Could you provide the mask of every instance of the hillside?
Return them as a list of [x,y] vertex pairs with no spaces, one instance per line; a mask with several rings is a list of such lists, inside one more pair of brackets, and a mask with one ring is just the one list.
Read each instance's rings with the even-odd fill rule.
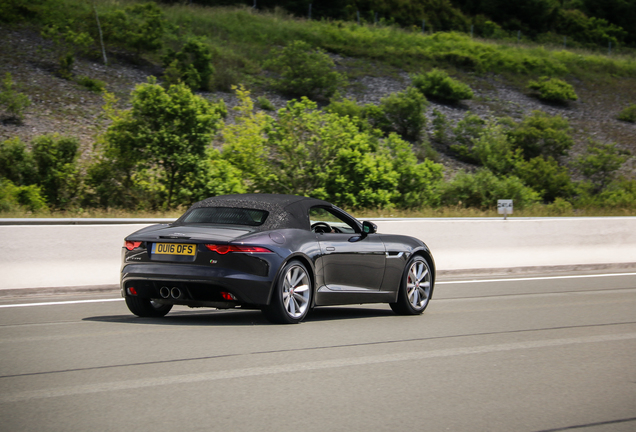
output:
[[[448,182],[459,170],[474,172],[480,166],[460,159],[449,147],[449,142],[439,142],[434,133],[434,110],[445,114],[451,127],[470,112],[484,119],[509,117],[518,123],[538,109],[552,117],[561,116],[569,122],[574,145],[566,156],[560,158],[560,164],[567,168],[586,148],[590,139],[603,143],[615,143],[622,151],[636,154],[636,124],[616,119],[621,109],[636,101],[636,59],[627,55],[602,55],[579,51],[574,52],[531,44],[448,38],[390,29],[360,28],[301,20],[278,14],[259,13],[243,9],[234,10],[193,7],[191,16],[185,6],[163,8],[168,21],[207,41],[214,54],[212,61],[219,79],[215,88],[197,90],[197,94],[211,101],[224,100],[230,114],[225,123],[231,124],[237,97],[229,90],[230,85],[244,83],[255,98],[263,95],[278,109],[283,108],[292,97],[275,90],[270,80],[277,75],[263,66],[271,50],[285,45],[285,40],[299,39],[326,50],[340,72],[347,76],[349,83],[338,90],[342,97],[355,100],[361,105],[369,104],[378,105],[384,97],[409,88],[412,74],[438,67],[472,88],[474,98],[456,103],[443,103],[431,98],[425,112],[428,122],[422,139],[430,144],[438,154],[428,154],[445,166],[444,177]],[[94,154],[94,145],[110,124],[102,109],[104,102],[102,94],[88,90],[76,80],[60,77],[58,61],[59,49],[50,39],[43,38],[37,25],[24,24],[0,26],[0,75],[10,73],[21,91],[32,100],[21,123],[5,120],[0,126],[0,141],[18,138],[27,144],[40,135],[55,133],[79,139],[83,160],[89,163]],[[73,77],[85,76],[104,82],[107,90],[119,98],[121,108],[130,107],[130,92],[150,75],[161,77],[165,70],[158,53],[139,54],[112,43],[108,51],[110,65],[104,66],[96,50],[75,56]],[[560,76],[574,88],[579,99],[565,104],[548,103],[538,100],[527,88],[528,81],[543,75]],[[619,172],[626,179],[636,179],[636,159],[632,155],[623,163]],[[247,18],[254,34],[246,35],[245,30],[230,26]],[[205,17],[211,17],[212,26],[207,34],[202,25]],[[571,167],[573,179],[581,179],[581,174]],[[330,100],[318,98],[319,106],[325,107]],[[166,45],[177,46],[173,40]],[[216,139],[217,148],[223,143]]]

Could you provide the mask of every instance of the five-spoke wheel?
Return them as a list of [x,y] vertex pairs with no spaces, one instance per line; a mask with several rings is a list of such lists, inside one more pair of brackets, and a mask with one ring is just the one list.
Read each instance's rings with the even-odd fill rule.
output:
[[404,315],[413,315],[422,313],[428,305],[432,294],[433,286],[433,281],[429,263],[422,256],[414,256],[408,263],[399,290],[396,302],[389,305],[396,313]]
[[269,320],[276,323],[297,323],[303,320],[306,316],[310,307],[312,295],[312,285],[310,275],[304,264],[298,261],[291,261],[286,264],[281,272],[275,288],[269,305],[263,308],[263,311]]

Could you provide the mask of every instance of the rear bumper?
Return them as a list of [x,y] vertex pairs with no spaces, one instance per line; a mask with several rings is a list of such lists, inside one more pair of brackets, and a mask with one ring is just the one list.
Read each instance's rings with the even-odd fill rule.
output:
[[122,296],[128,296],[127,288],[134,287],[138,297],[160,299],[164,302],[172,302],[170,298],[164,300],[160,294],[161,287],[177,287],[185,294],[181,301],[174,300],[174,304],[187,304],[195,306],[208,306],[212,303],[223,301],[220,292],[229,292],[237,298],[237,304],[256,305],[265,305],[269,303],[273,280],[271,276],[260,276],[231,269],[203,267],[199,265],[156,263],[123,265],[121,276],[121,288]]

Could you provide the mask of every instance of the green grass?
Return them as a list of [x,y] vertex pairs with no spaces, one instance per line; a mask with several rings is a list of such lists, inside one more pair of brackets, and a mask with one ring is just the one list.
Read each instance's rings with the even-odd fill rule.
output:
[[[455,68],[483,73],[490,72],[531,76],[565,76],[570,74],[583,78],[593,78],[608,74],[615,76],[636,76],[636,55],[603,55],[580,49],[570,50],[527,43],[519,44],[506,41],[495,41],[473,38],[463,33],[437,33],[425,35],[418,31],[413,31],[392,26],[357,25],[353,22],[314,20],[293,17],[280,10],[269,12],[256,11],[250,8],[204,7],[193,5],[162,5],[169,23],[179,26],[178,33],[183,36],[188,34],[201,37],[214,47],[221,58],[232,58],[234,62],[248,68],[250,73],[256,73],[273,48],[283,46],[294,40],[301,40],[330,52],[354,58],[371,60],[412,72],[417,72],[437,66]],[[99,8],[103,11],[124,7],[134,2],[130,0],[101,0]],[[73,9],[69,7],[80,0],[63,0],[72,15]]]

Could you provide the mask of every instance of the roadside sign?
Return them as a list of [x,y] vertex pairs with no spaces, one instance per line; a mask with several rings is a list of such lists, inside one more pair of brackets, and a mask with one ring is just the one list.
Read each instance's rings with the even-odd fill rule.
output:
[[504,219],[506,219],[508,214],[513,214],[513,200],[498,200],[497,204],[498,210],[498,214],[502,214],[504,215]]

